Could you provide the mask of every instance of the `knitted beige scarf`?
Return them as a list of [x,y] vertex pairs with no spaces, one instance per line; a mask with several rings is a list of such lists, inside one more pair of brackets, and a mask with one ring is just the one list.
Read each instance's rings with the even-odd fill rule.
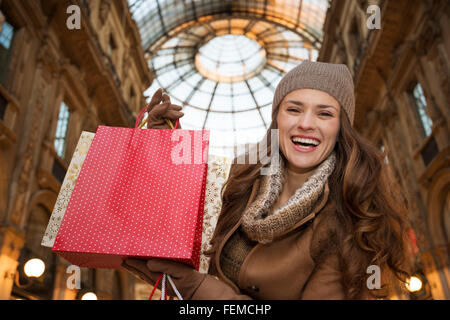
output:
[[334,150],[326,160],[322,162],[316,170],[285,204],[271,214],[269,214],[272,207],[280,195],[285,179],[284,161],[280,157],[280,164],[275,174],[262,176],[261,180],[260,189],[256,198],[252,203],[245,211],[242,218],[242,228],[250,239],[262,243],[269,243],[293,228],[295,224],[310,213],[323,191],[325,183],[335,168],[336,162],[336,156]]

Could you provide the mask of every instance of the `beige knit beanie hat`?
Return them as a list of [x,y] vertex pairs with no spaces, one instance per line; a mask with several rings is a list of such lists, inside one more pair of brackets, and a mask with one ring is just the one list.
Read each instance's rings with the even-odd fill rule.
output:
[[299,89],[316,89],[326,92],[335,98],[346,112],[351,124],[353,124],[355,109],[354,84],[352,76],[347,66],[343,64],[337,64],[318,62],[314,62],[306,60],[299,65],[288,72],[280,81],[275,91],[272,107],[272,119],[275,113],[278,108],[280,103],[285,96],[292,91]]

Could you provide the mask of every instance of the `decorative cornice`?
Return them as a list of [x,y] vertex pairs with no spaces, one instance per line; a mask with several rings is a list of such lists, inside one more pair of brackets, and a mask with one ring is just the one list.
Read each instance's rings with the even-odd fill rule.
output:
[[45,67],[52,75],[56,75],[60,73],[61,69],[61,61],[57,52],[48,34],[44,34],[43,39],[41,43],[37,57],[38,66],[40,65]]

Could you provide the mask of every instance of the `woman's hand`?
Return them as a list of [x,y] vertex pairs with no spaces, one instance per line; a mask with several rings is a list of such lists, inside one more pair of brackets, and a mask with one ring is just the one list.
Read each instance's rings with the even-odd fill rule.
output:
[[[122,266],[126,269],[151,285],[155,284],[160,274],[163,273],[170,275],[172,279],[183,299],[187,300],[191,298],[206,276],[206,275],[200,273],[191,267],[184,264],[172,261],[159,259],[154,259],[146,261],[135,259],[127,259],[122,262]],[[172,289],[171,285],[167,282],[166,284],[167,294],[171,296],[176,296],[175,292]],[[157,288],[161,289],[161,283],[159,283]]]
[[[147,120],[147,128],[152,129],[172,129],[166,121],[166,119],[171,120],[175,127],[175,122],[185,114],[179,111],[183,108],[177,105],[171,104],[170,98],[167,94],[163,94],[161,88],[154,93],[150,102],[147,106],[148,117]],[[180,123],[177,128],[181,129]]]

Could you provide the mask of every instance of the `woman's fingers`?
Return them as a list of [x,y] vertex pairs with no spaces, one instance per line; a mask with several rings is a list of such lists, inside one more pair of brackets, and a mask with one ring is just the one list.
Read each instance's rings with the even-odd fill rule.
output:
[[170,103],[171,101],[170,102],[170,98],[167,94],[163,94],[162,97],[162,103]]
[[[182,107],[171,103],[170,98],[167,94],[163,94],[162,89],[158,89],[153,96],[150,102],[147,107],[148,116],[147,125],[148,128],[157,129],[172,129],[169,125],[166,120],[170,120],[174,122],[185,115],[182,111],[181,113]],[[181,128],[180,124],[177,128]]]
[[146,282],[152,285],[154,285],[156,281],[159,276],[159,273],[155,273],[150,271],[147,267],[146,265],[146,261],[135,259],[127,259],[122,262],[122,267],[123,267],[127,270],[133,274],[137,276]]
[[149,120],[150,119],[159,119],[163,118],[164,113],[166,112],[170,105],[168,104],[161,104],[154,106],[148,113]]
[[166,112],[165,117],[171,120],[175,121],[184,116],[184,113],[174,110],[170,110]]
[[182,109],[180,106],[167,104],[168,103],[164,103],[156,106],[150,111],[148,115],[150,119],[159,120],[167,118],[168,118],[172,120],[175,120],[184,115],[182,112],[178,111]]
[[170,106],[170,110],[171,109],[178,111],[182,110],[182,107],[178,105],[171,104]]
[[[152,259],[147,261],[147,268],[152,272],[160,273],[164,273],[171,276],[175,285],[183,298],[190,299],[203,280],[205,279],[206,275],[198,272],[193,267],[179,262],[162,259]],[[169,295],[173,295],[170,292]]]
[[165,273],[171,275],[175,279],[183,278],[185,276],[189,274],[193,271],[193,268],[179,262],[172,261],[160,259],[152,259],[148,260],[146,265],[149,270],[153,272],[160,273]]
[[[146,261],[141,260],[137,259],[127,259],[123,261],[122,266],[127,270],[153,286],[154,286],[157,280],[162,272],[157,271],[155,272],[151,271],[147,266]],[[166,286],[167,294],[171,296],[176,296],[175,292],[173,290],[168,280],[165,285]],[[162,286],[162,280],[158,284],[157,288],[161,290]]]
[[147,112],[149,112],[153,107],[161,102],[163,97],[162,90],[160,87],[153,95],[151,100],[147,106]]

